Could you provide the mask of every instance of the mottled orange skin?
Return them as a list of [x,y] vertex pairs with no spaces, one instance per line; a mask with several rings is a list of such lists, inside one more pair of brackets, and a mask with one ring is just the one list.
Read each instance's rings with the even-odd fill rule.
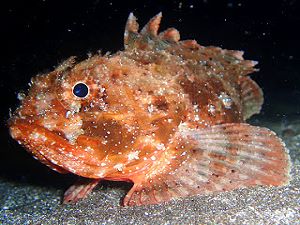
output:
[[[246,75],[254,71],[255,62],[243,60],[240,52],[225,50],[215,47],[202,47],[194,41],[179,41],[179,33],[174,29],[170,29],[158,37],[156,33],[158,26],[156,17],[148,25],[148,30],[144,35],[152,38],[156,44],[165,46],[157,48],[143,39],[130,43],[133,39],[128,33],[139,35],[135,30],[135,24],[128,23],[125,35],[125,50],[111,55],[97,55],[77,64],[70,58],[51,73],[37,76],[32,81],[29,92],[9,122],[11,135],[22,144],[36,157],[51,168],[62,173],[70,172],[86,178],[128,181],[138,184],[163,179],[160,175],[175,171],[184,162],[193,155],[194,145],[180,137],[179,130],[183,123],[189,129],[205,129],[217,124],[242,123],[248,117],[243,107],[240,84]],[[79,82],[85,83],[89,88],[89,95],[83,99],[73,95],[73,86]],[[166,192],[160,192],[157,202],[171,199]],[[261,90],[256,93],[259,109],[262,102]],[[139,204],[145,204],[146,200],[141,197]],[[213,159],[221,156],[210,154]],[[173,185],[166,185],[165,190]],[[165,188],[160,185],[160,191]]]

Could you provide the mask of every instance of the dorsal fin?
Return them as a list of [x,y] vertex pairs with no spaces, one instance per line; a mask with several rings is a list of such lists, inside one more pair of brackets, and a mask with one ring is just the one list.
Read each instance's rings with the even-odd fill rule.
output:
[[[180,41],[180,36],[179,31],[174,28],[169,28],[158,34],[158,31],[162,16],[162,12],[153,17],[144,27],[139,33],[138,29],[139,25],[138,25],[136,17],[130,12],[126,25],[124,36],[124,45],[126,50],[136,49],[139,50],[152,50],[154,55],[157,51],[164,50],[189,62],[191,67],[197,67],[205,68],[206,73],[215,74],[222,74],[223,77],[232,77],[227,79],[231,81],[233,76],[237,81],[239,76],[243,76],[258,70],[253,67],[258,63],[251,60],[244,60],[243,55],[243,51],[229,50],[211,46],[206,47],[198,44],[196,40],[184,40]],[[140,58],[140,54],[138,54],[136,58]],[[134,55],[130,56],[134,58]]]
[[125,32],[132,32],[137,33],[139,28],[139,24],[137,23],[137,19],[132,12],[131,14],[130,12],[126,25]]
[[162,16],[162,14],[161,12],[159,13],[151,19],[150,20],[143,28],[140,33],[142,35],[148,35],[157,36],[157,34],[161,20]]
[[138,34],[139,24],[137,22],[137,18],[132,14],[134,13],[130,13],[126,23],[124,35],[124,45],[126,50],[127,46],[131,44],[135,39],[135,38]]
[[168,28],[168,29],[164,31],[159,34],[159,38],[162,40],[166,40],[170,42],[178,42],[180,39],[180,34],[178,30],[174,28]]
[[159,50],[169,48],[169,43],[178,42],[180,37],[179,32],[174,28],[170,28],[163,32],[158,35],[158,31],[162,16],[161,12],[155,16],[144,26],[140,32],[138,31],[139,25],[137,22],[137,18],[131,12],[127,21],[124,34],[124,45],[125,49],[131,49],[135,48],[140,49],[152,49],[154,48]]

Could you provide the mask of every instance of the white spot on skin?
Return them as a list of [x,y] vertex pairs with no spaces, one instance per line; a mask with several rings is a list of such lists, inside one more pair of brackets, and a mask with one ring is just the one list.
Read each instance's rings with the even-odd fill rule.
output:
[[96,174],[96,175],[101,178],[102,177],[103,177],[105,173],[106,172],[102,170],[100,171]]
[[172,123],[173,121],[173,119],[168,119],[168,121],[167,119],[168,123]]
[[124,164],[119,163],[117,164],[112,168],[116,169],[116,170],[121,172],[121,170],[122,172],[124,168]]
[[158,93],[159,95],[163,95],[165,92],[165,88],[159,88]]
[[70,142],[70,143],[74,143],[79,135],[83,134],[85,132],[81,129],[82,123],[82,121],[80,116],[73,117],[69,119],[68,124],[65,124],[63,131],[66,137]]
[[134,129],[134,127],[128,124],[124,124],[125,129],[126,128],[128,132],[132,132]]
[[24,93],[20,92],[19,92],[17,96],[18,100],[23,101],[21,100],[25,99],[26,95]]
[[71,107],[72,111],[77,112],[79,112],[81,107],[81,103],[79,101],[75,101],[70,104],[70,109]]
[[155,161],[156,159],[156,157],[155,156],[151,156],[151,160]]
[[156,146],[157,150],[165,150],[165,145],[162,143],[158,143]]
[[45,100],[47,96],[47,95],[43,93],[40,93],[36,95],[36,100]]
[[215,110],[215,106],[211,104],[209,104],[208,107],[208,112],[212,114],[214,114],[216,109]]
[[244,180],[248,179],[249,178],[248,175],[244,174],[240,174],[238,175],[239,179]]
[[197,105],[193,105],[194,112],[199,112],[199,106]]
[[66,116],[64,117],[69,118],[72,113],[71,111],[67,111],[66,114]]
[[221,93],[218,98],[222,101],[223,104],[226,109],[230,109],[232,104],[232,100],[226,93],[222,92]]
[[89,153],[93,152],[93,148],[92,148],[89,146],[88,146],[84,149],[86,152],[90,152]]
[[152,105],[148,105],[148,112],[151,113],[154,111],[154,106],[151,104]]
[[52,130],[56,128],[56,121],[54,120],[50,117],[44,117],[44,120],[42,122],[44,127],[51,131]]
[[135,152],[130,152],[128,155],[128,160],[135,160],[139,159],[139,151],[133,151]]
[[36,141],[41,140],[43,141],[47,141],[47,137],[42,134],[41,134],[37,132],[34,132],[30,134],[30,138]]
[[147,144],[153,144],[151,143],[155,142],[154,139],[148,136],[145,136],[143,140],[144,143]]
[[178,129],[179,131],[190,130],[187,123],[183,122],[180,122],[179,126],[178,124]]
[[101,87],[100,90],[101,93],[104,93],[106,89],[103,87]]

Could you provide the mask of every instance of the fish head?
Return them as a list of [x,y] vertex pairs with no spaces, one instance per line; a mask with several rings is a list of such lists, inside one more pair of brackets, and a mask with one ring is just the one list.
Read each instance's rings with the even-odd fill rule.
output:
[[[120,57],[102,57],[98,56],[73,66],[66,62],[63,68],[59,67],[54,71],[44,75],[39,75],[32,79],[28,94],[22,97],[20,106],[13,114],[9,121],[10,135],[21,144],[39,160],[53,169],[60,172],[71,172],[81,176],[93,178],[117,176],[120,171],[122,174],[143,167],[137,164],[146,164],[145,158],[150,159],[153,152],[163,149],[166,144],[180,122],[179,111],[184,111],[183,107],[171,106],[170,101],[163,94],[157,95],[158,88],[150,82],[152,77],[147,77],[147,82],[137,80],[145,72],[129,60],[120,62]],[[172,98],[174,102],[178,100]],[[173,118],[176,113],[177,117]]]

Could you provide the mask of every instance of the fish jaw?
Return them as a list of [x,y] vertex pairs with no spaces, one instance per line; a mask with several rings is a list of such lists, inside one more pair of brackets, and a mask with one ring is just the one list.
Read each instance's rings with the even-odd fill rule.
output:
[[105,177],[107,168],[101,167],[101,160],[94,157],[83,149],[76,145],[71,144],[68,140],[42,126],[34,124],[30,124],[28,121],[20,119],[16,119],[9,122],[10,135],[21,144],[26,147],[27,151],[31,153],[34,157],[55,171],[62,173],[66,173],[70,172],[88,178],[97,178],[97,179]]

